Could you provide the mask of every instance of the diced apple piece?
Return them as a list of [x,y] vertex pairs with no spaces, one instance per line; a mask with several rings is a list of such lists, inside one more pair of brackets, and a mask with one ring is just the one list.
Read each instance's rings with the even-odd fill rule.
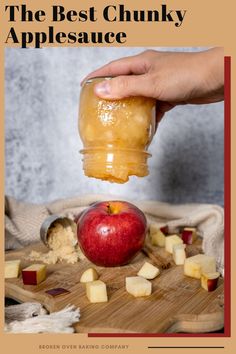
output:
[[145,262],[143,266],[141,268],[137,274],[138,276],[142,276],[144,278],[149,279],[153,279],[159,275],[160,274],[160,270],[158,268],[147,262]]
[[161,225],[154,222],[152,222],[149,227],[149,231],[151,243],[154,246],[165,247],[165,242],[166,236],[168,233],[168,227],[166,226],[159,227]]
[[179,244],[183,244],[183,240],[177,235],[170,235],[172,236],[167,236],[165,242],[165,250],[170,253],[172,254],[173,252],[173,246]]
[[10,278],[17,278],[19,276],[20,264],[20,260],[14,260],[10,261],[5,261],[5,279]]
[[215,272],[211,273],[202,273],[201,278],[201,286],[206,290],[209,292],[214,291],[217,287],[218,280],[220,276],[220,273],[218,272]]
[[185,244],[192,244],[197,238],[196,228],[184,228],[181,234],[182,239]]
[[42,264],[34,264],[22,270],[22,275],[23,283],[26,285],[36,285],[40,283],[46,279],[46,266]]
[[90,269],[85,270],[81,276],[80,281],[81,283],[85,283],[97,280],[98,279],[98,275],[97,271],[93,268],[88,268]]
[[155,246],[164,247],[165,247],[165,240],[166,236],[159,230],[158,229],[157,233],[151,235],[151,244]]
[[184,244],[177,244],[173,246],[173,259],[176,265],[183,265],[185,261],[186,257],[186,253],[185,251],[186,245]]
[[203,254],[199,254],[185,259],[184,268],[184,274],[191,277],[198,279],[200,279],[202,273],[208,273],[216,272],[216,261],[214,257],[205,255]]
[[138,276],[133,276],[135,277],[126,277],[126,289],[128,293],[129,293],[135,297],[139,297],[148,296],[151,294],[152,290],[152,283],[146,279],[142,277]]
[[150,238],[152,245],[161,247],[165,247],[165,238],[166,240],[165,232],[167,227],[163,227],[161,228],[155,223],[151,223],[149,229],[150,234]]
[[99,280],[94,280],[96,281],[88,282],[86,284],[86,293],[87,297],[91,303],[95,303],[106,302],[108,301],[106,285],[103,281]]

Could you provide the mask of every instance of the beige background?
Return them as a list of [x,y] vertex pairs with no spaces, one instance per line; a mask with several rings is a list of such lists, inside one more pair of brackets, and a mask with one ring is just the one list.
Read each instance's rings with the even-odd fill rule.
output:
[[[232,55],[232,78],[235,77],[235,44],[235,36],[232,32],[236,14],[235,1],[217,1],[209,0],[207,1],[167,1],[168,6],[177,9],[188,9],[184,22],[180,28],[176,28],[173,24],[163,23],[155,24],[151,23],[147,24],[137,23],[132,24],[120,23],[112,25],[113,31],[126,31],[128,38],[126,46],[224,46],[226,55]],[[153,352],[166,353],[183,352],[183,349],[146,349],[148,345],[159,346],[225,346],[225,349],[187,349],[187,353],[197,353],[201,352],[214,353],[232,353],[236,351],[235,338],[235,322],[233,320],[231,330],[232,338],[205,338],[187,337],[173,338],[89,338],[85,335],[5,335],[1,329],[1,343],[5,353],[23,353],[28,354],[47,352],[78,352],[78,350],[40,350],[38,345],[81,344],[124,344],[129,345],[129,350],[106,350],[110,353],[120,352],[125,353],[140,353]],[[102,22],[101,18],[96,24],[59,23],[54,29],[66,32],[73,31],[108,31],[111,27],[108,23]],[[1,126],[0,131],[1,137],[1,195],[2,199],[1,208],[1,230],[2,244],[4,241],[3,204],[3,181],[4,175],[3,170],[4,148],[3,150],[4,107],[1,103]],[[2,81],[1,90],[1,102],[4,103],[3,88],[3,42],[10,25],[3,16],[4,5],[1,1],[1,19],[3,32],[1,38],[1,77]],[[157,1],[113,1],[112,4],[122,3],[131,9],[154,9],[158,7]],[[42,24],[25,24],[15,23],[14,27],[19,31],[24,30],[42,30],[49,25],[46,21]],[[70,9],[81,9],[82,7],[77,1],[62,1],[54,3],[63,5]],[[42,8],[46,10],[54,1],[49,1],[47,6],[43,6],[36,1],[29,7],[37,9]],[[235,188],[233,184],[232,189],[232,215],[235,215]],[[100,1],[95,4],[98,11],[110,3],[104,1]],[[92,353],[105,353],[102,348],[93,350],[81,350],[81,352]],[[93,6],[95,1],[83,1],[83,7]],[[232,282],[232,298],[235,299],[235,284]],[[235,80],[232,84],[232,97],[235,97]],[[232,117],[235,116],[235,103],[232,101]],[[235,170],[232,163],[232,180],[235,180]],[[235,239],[232,237],[231,249],[235,249]],[[234,157],[233,153],[235,142],[232,138],[232,161]],[[4,295],[3,280],[1,284],[2,299]],[[236,309],[232,301],[232,315]],[[235,124],[232,120],[232,133],[235,129]],[[235,222],[232,226],[232,235],[235,230]],[[233,274],[236,265],[232,263]],[[0,312],[3,316],[3,307]],[[23,1],[28,4],[31,1]],[[235,257],[231,262],[235,263]]]

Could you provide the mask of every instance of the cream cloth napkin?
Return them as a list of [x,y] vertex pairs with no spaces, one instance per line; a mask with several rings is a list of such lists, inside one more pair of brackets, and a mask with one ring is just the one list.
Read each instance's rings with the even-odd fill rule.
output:
[[5,332],[16,333],[73,333],[74,331],[73,324],[79,321],[80,317],[80,310],[73,305],[68,306],[61,310],[47,315],[47,311],[43,308],[41,304],[35,302],[31,303],[29,302],[21,304],[9,306],[5,308],[5,326],[4,328]]
[[54,214],[67,216],[73,218],[93,203],[98,201],[113,200],[125,200],[129,201],[139,207],[146,215],[149,222],[154,221],[167,224],[171,233],[176,233],[181,226],[197,227],[198,233],[203,239],[203,250],[205,254],[215,256],[218,270],[224,277],[224,211],[220,206],[207,204],[192,204],[174,205],[157,201],[138,201],[128,200],[127,198],[108,195],[93,194],[89,195],[79,196],[75,198],[63,199],[43,205],[28,204],[20,202],[11,197],[5,197],[5,250],[20,248],[40,240],[39,232],[41,224],[48,215]]

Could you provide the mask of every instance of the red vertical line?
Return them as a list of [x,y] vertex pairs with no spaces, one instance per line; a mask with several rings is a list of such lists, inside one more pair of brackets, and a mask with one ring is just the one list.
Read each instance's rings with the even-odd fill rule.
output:
[[225,219],[225,248],[224,252],[225,260],[225,270],[224,275],[225,285],[225,335],[230,337],[231,333],[230,323],[231,319],[231,57],[226,56],[224,62],[224,79],[225,83],[224,88],[224,151],[224,197]]

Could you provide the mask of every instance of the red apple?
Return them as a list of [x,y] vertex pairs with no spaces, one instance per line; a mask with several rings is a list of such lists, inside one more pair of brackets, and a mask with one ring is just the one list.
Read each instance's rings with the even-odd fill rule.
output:
[[130,203],[123,201],[105,201],[96,203],[83,212],[77,224],[77,232],[79,245],[87,258],[96,265],[108,267],[119,266],[129,263],[131,260],[143,246],[147,230],[147,223],[146,218],[143,212],[135,206]]

